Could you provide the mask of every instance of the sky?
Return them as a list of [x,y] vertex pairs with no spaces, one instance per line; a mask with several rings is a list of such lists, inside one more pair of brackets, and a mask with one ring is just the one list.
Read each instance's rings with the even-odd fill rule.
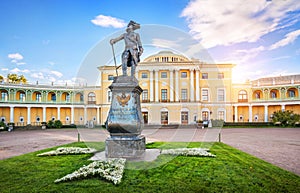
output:
[[[159,30],[151,34],[154,43],[155,36],[162,33],[164,29],[175,29],[189,36],[205,49],[215,63],[231,63],[236,64],[233,70],[233,81],[238,83],[247,80],[253,80],[264,77],[285,75],[300,74],[300,5],[299,0],[168,0],[134,0],[128,1],[118,0],[0,0],[0,75],[6,77],[10,72],[25,76],[29,83],[49,83],[53,82],[56,84],[77,83],[77,72],[84,68],[84,62],[94,48],[102,43],[106,44],[107,38],[119,32],[125,32],[126,27],[130,20],[134,20],[151,31],[151,27]],[[178,40],[174,36],[174,42],[171,38],[167,40],[159,39],[162,46],[157,48],[172,48]],[[142,59],[152,54],[154,49],[149,47],[148,52],[146,48]],[[140,33],[142,42],[150,35],[141,29]],[[97,71],[96,67],[102,65],[95,62],[96,68],[92,67],[91,71]],[[204,57],[197,59],[206,62]],[[111,49],[108,54],[112,57]],[[165,26],[160,28],[156,26]]]

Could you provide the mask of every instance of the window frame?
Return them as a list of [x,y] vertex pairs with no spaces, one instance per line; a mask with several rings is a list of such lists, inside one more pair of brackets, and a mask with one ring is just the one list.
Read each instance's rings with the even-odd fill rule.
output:
[[204,79],[208,79],[208,73],[202,73],[201,78]]
[[205,88],[201,90],[201,95],[202,101],[209,101],[209,89]]
[[162,71],[161,74],[160,78],[161,76],[162,80],[164,78],[168,78],[168,75],[166,71]]

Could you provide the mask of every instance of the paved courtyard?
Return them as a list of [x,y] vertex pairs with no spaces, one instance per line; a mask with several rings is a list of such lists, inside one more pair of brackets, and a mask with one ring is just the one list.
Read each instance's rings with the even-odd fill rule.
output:
[[[157,141],[181,141],[185,142],[194,141],[219,141],[219,133],[221,133],[221,141],[236,148],[290,171],[300,176],[300,129],[294,128],[286,128],[242,129],[198,129],[190,128],[162,129],[149,128],[143,130],[143,133],[146,137],[147,143]],[[81,141],[104,141],[109,136],[108,132],[102,129],[89,129],[83,128],[81,129],[58,129],[36,130],[5,132],[0,132],[0,159],[4,159],[15,156],[55,146],[78,141],[78,135]]]

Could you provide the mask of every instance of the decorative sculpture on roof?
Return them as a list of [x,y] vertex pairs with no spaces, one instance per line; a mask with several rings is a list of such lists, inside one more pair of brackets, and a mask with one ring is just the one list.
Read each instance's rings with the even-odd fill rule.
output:
[[130,21],[127,26],[126,32],[127,32],[116,38],[110,40],[110,44],[112,45],[121,40],[124,39],[125,45],[125,49],[122,54],[122,71],[124,76],[127,76],[127,67],[131,67],[131,76],[135,77],[135,70],[140,60],[140,56],[142,55],[143,51],[143,49],[139,34],[133,31],[140,28],[140,24],[137,23],[133,21]]

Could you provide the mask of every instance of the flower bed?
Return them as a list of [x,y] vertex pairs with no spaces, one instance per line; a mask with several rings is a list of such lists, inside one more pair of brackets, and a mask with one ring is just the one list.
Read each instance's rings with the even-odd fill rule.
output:
[[198,148],[178,148],[176,149],[165,149],[161,151],[161,154],[179,155],[186,156],[190,156],[207,157],[216,157],[216,156],[208,152],[208,149]]
[[121,181],[123,174],[126,161],[126,159],[120,158],[118,159],[109,159],[105,161],[95,161],[88,165],[89,166],[84,166],[70,174],[67,175],[62,178],[55,180],[55,184],[63,181],[67,181],[75,179],[84,178],[90,176],[98,176],[114,183],[115,184],[119,184]]
[[92,148],[88,148],[72,147],[61,147],[55,150],[39,154],[36,156],[51,156],[62,155],[66,155],[75,154],[73,155],[79,154],[83,154],[94,153],[98,150]]

